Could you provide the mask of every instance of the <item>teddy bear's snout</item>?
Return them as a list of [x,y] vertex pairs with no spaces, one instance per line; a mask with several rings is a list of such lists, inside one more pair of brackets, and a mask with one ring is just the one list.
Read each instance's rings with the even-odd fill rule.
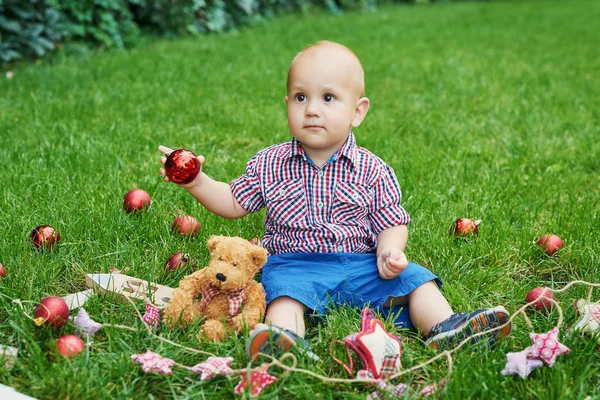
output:
[[217,273],[216,276],[217,279],[222,282],[225,282],[227,278],[224,274],[220,273]]

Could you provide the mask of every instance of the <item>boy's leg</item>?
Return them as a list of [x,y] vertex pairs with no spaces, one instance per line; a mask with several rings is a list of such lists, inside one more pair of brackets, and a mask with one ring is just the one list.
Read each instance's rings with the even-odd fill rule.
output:
[[265,324],[273,325],[293,332],[300,337],[304,337],[305,333],[305,329],[304,312],[306,311],[306,307],[301,303],[289,297],[279,297],[272,301],[268,306],[265,318]]
[[[470,313],[453,313],[451,308],[447,301],[433,282],[427,282],[419,287],[409,294],[409,309],[412,322],[421,332],[426,333],[427,340],[426,344],[430,347],[438,349],[443,349],[457,344],[464,339],[477,333],[490,331],[489,334],[483,335],[473,339],[473,343],[485,339],[491,345],[499,339],[510,334],[511,328],[508,312],[502,307],[478,310]],[[506,324],[503,328],[494,329]]]
[[408,296],[409,312],[413,325],[424,334],[427,334],[433,326],[448,318],[453,314],[453,310],[446,299],[440,291],[438,287],[433,281],[428,281],[411,292]]
[[318,360],[318,357],[311,352],[308,343],[304,341],[303,337],[305,332],[304,313],[306,308],[303,304],[289,297],[285,296],[277,298],[270,303],[268,307],[265,319],[266,324],[257,324],[254,329],[250,332],[250,336],[246,344],[246,351],[250,360],[254,359],[258,353],[263,353],[275,356],[283,352],[288,350],[293,346],[300,344],[300,350],[313,359]]

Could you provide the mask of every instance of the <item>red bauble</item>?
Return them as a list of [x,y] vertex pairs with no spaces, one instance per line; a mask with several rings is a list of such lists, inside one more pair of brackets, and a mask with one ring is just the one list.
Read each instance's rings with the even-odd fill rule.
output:
[[192,182],[197,176],[200,170],[201,165],[194,153],[188,150],[180,149],[172,152],[167,158],[164,165],[166,176],[172,181],[178,184],[186,184]]
[[34,311],[35,325],[40,326],[45,323],[50,326],[57,328],[64,326],[67,322],[70,315],[70,311],[65,301],[60,297],[50,296],[42,299],[36,307]]
[[198,232],[200,228],[200,224],[194,217],[190,216],[183,215],[178,217],[173,223],[171,228],[173,232],[182,234],[188,236],[192,237]]
[[187,254],[180,252],[176,252],[169,257],[164,266],[166,271],[173,271],[184,268],[188,262],[192,263],[195,261],[190,258],[189,254]]
[[55,244],[59,242],[61,238],[59,233],[51,226],[47,225],[42,225],[32,229],[34,230],[30,233],[30,237],[35,247],[39,248],[52,250]]
[[0,277],[5,277],[7,271],[5,267],[4,267],[1,262],[0,265]]
[[558,236],[553,234],[546,234],[538,240],[537,244],[542,247],[547,255],[551,256],[564,247],[564,243],[562,239]]
[[83,352],[85,349],[85,344],[83,340],[77,336],[73,335],[64,335],[57,338],[56,342],[57,348],[57,352],[63,356],[72,359],[76,355]]
[[141,211],[148,208],[151,204],[151,199],[148,193],[141,189],[133,189],[124,196],[123,207],[126,212],[130,213],[134,212]]
[[455,222],[451,232],[456,236],[477,235],[478,231],[478,226],[481,222],[481,220],[474,220],[467,218],[458,218]]
[[552,309],[553,305],[552,301],[548,300],[549,299],[556,300],[556,298],[551,290],[547,288],[543,287],[538,287],[529,291],[525,299],[526,302],[529,303],[536,301],[533,305],[534,308],[539,311],[549,311]]

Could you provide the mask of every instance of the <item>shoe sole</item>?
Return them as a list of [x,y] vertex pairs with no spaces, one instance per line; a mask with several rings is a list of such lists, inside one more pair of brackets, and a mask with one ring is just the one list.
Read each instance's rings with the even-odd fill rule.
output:
[[456,329],[440,334],[434,341],[426,344],[430,347],[437,350],[442,349],[453,343],[458,343],[468,337],[478,333],[490,330],[506,324],[505,326],[502,328],[489,333],[489,335],[483,335],[472,340],[471,344],[475,344],[486,337],[490,346],[500,339],[509,335],[511,331],[511,323],[505,324],[509,321],[509,315],[507,311],[504,307],[496,307],[474,316],[462,326]]
[[289,350],[293,346],[295,345],[295,340],[284,332],[275,328],[263,327],[259,327],[252,333],[247,342],[246,349],[246,354],[251,361],[255,360],[259,353],[265,353],[274,356],[278,353],[282,353]]

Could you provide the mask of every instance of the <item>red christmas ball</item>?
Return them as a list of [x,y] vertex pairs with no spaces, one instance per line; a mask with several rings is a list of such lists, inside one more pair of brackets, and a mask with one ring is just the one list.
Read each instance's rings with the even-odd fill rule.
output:
[[83,352],[85,349],[85,344],[83,340],[79,337],[74,335],[63,335],[56,339],[57,351],[58,353],[70,359],[71,359],[76,355]]
[[195,218],[191,216],[184,215],[177,217],[173,224],[171,228],[173,232],[181,234],[192,237],[198,232],[200,228],[200,224]]
[[166,271],[173,271],[184,268],[188,262],[192,263],[195,261],[190,258],[189,254],[184,253],[180,252],[176,252],[169,257],[165,263],[164,267]]
[[481,220],[474,220],[467,218],[458,218],[455,222],[451,231],[455,236],[477,235],[478,231],[478,226],[481,222]]
[[129,213],[140,211],[148,208],[151,204],[151,199],[148,193],[141,189],[134,189],[126,193],[124,197],[123,206],[124,210]]
[[47,225],[42,225],[32,229],[34,230],[30,233],[30,237],[35,247],[39,248],[52,250],[55,244],[59,242],[61,238],[59,233],[51,226]]
[[197,176],[201,167],[196,155],[191,151],[183,149],[179,149],[172,152],[167,158],[164,164],[166,175],[170,180],[178,184],[186,184],[192,182]]
[[0,263],[0,277],[5,277],[7,271],[5,267],[4,267],[2,263]]
[[538,287],[529,291],[525,299],[527,303],[535,302],[532,306],[538,311],[545,311],[547,312],[551,310],[553,306],[553,302],[548,299],[556,300],[556,298],[551,290],[547,288],[543,287]]
[[558,236],[553,234],[546,234],[538,240],[537,244],[542,247],[547,255],[551,256],[564,247],[564,243],[562,239]]
[[65,301],[60,297],[50,296],[42,299],[36,307],[34,311],[35,325],[40,326],[45,323],[51,327],[60,328],[66,324],[70,315],[70,311]]

